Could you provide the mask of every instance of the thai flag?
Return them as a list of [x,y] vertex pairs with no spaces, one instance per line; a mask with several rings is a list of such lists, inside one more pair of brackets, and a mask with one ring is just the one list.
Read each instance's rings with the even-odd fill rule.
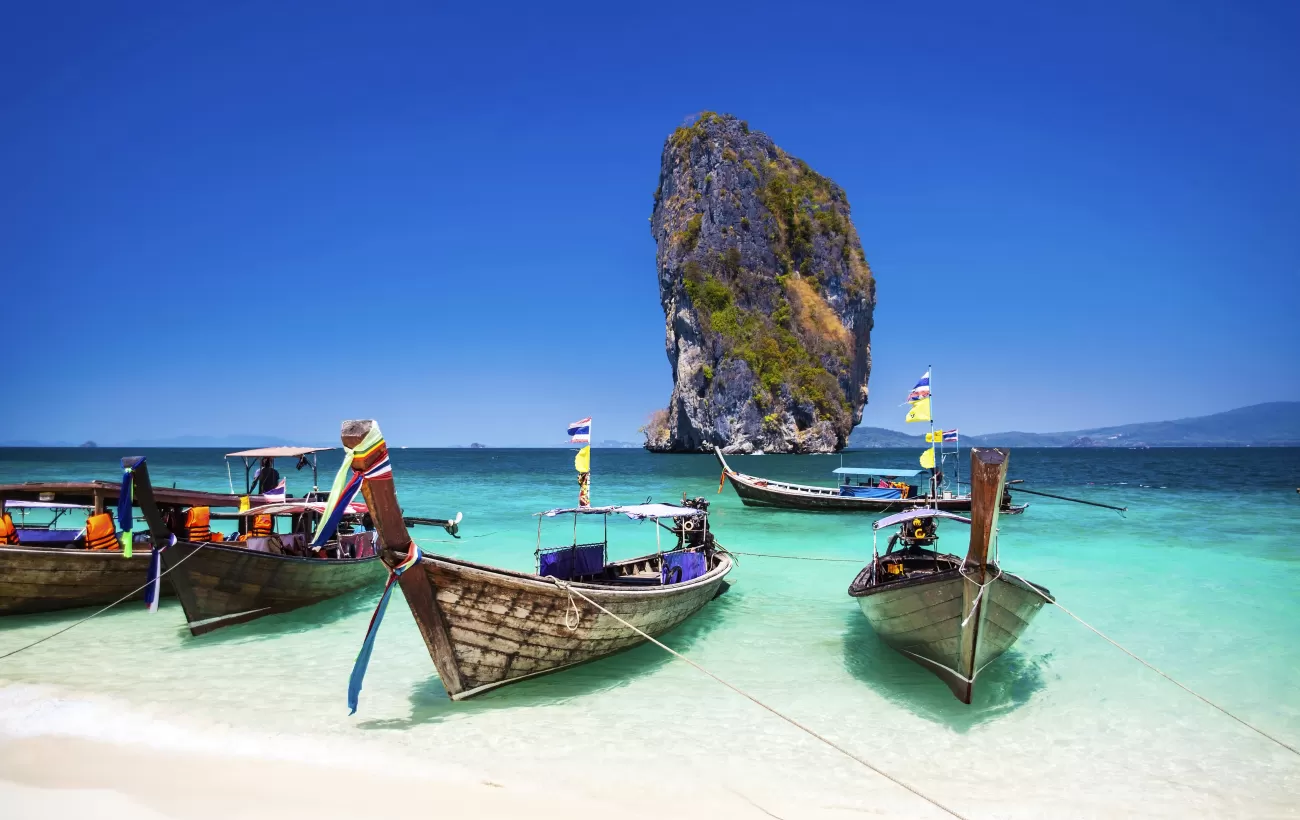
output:
[[286,497],[286,479],[282,478],[276,487],[262,494],[264,498],[271,502],[277,502],[284,501]]
[[572,423],[567,429],[567,433],[571,436],[570,442],[574,443],[590,443],[591,438],[590,434],[591,418],[589,417]]
[[930,396],[930,371],[927,371],[923,376],[916,384],[909,395],[908,402],[914,402],[919,401]]
[[958,442],[958,429],[953,429],[951,430],[946,430],[942,432],[942,442]]

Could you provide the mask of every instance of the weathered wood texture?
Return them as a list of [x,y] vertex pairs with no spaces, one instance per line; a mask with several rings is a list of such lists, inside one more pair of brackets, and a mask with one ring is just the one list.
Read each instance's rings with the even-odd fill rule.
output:
[[[981,670],[1013,644],[1046,601],[1040,594],[1019,579],[1003,575],[987,587],[981,602],[977,630],[971,630],[976,624],[974,617],[966,627],[977,637],[973,668],[966,672],[956,672],[962,668],[962,620],[971,612],[964,602],[965,587],[970,583],[955,570],[928,576],[922,580],[888,583],[870,587],[861,586],[862,575],[850,591],[874,630],[887,645],[909,656],[941,678],[963,702],[970,703],[974,681]],[[999,569],[994,565],[987,565],[991,577],[997,576]]]
[[[446,674],[442,663],[437,666],[452,698],[461,700],[490,688],[606,656],[643,642],[642,636],[547,579],[440,557],[426,557],[420,567],[436,592],[436,604],[448,624],[455,675]],[[682,584],[635,587],[573,582],[572,586],[653,637],[658,636],[682,623],[716,596],[733,562],[726,553],[714,553],[707,574]],[[658,554],[636,560],[657,567]],[[454,692],[448,678],[460,678],[462,689]]]
[[178,542],[162,552],[164,569],[177,568],[166,576],[172,583],[181,602],[192,634],[198,635],[222,627],[314,604],[366,586],[383,584],[387,571],[378,557],[359,559],[324,559],[277,555],[213,543],[205,545]]
[[[0,485],[0,499],[19,501],[39,501],[42,494],[54,494],[60,502],[75,504],[95,505],[99,513],[106,507],[115,505],[120,495],[120,484],[115,482],[92,481],[88,482],[32,482]],[[151,489],[157,505],[180,506],[239,507],[240,495],[160,487]],[[261,496],[251,496],[255,504]]]
[[[149,549],[137,550],[131,558],[125,558],[121,550],[96,551],[18,546],[0,548],[0,615],[47,612],[80,607],[106,605],[145,585],[148,573]],[[164,577],[164,593],[169,590]]]

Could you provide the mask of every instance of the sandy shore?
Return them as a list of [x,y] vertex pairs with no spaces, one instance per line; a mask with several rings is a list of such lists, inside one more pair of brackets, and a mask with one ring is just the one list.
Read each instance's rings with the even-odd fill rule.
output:
[[349,770],[336,764],[313,765],[292,761],[200,755],[66,737],[43,736],[0,739],[0,814],[8,820],[47,820],[66,817],[144,820],[242,820],[246,818],[306,819],[383,817],[394,818],[464,817],[485,818],[644,818],[777,817],[741,794],[720,789],[714,795],[690,788],[668,789],[666,797],[655,796],[665,785],[650,771],[642,783],[594,783],[590,792],[579,794],[539,784],[451,778],[423,771],[417,762],[394,767],[390,776],[370,769]]

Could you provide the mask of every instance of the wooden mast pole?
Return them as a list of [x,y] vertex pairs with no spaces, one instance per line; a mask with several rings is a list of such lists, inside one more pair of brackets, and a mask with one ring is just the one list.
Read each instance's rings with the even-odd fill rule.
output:
[[969,549],[963,564],[964,583],[961,616],[963,620],[958,671],[966,680],[952,682],[954,693],[963,703],[970,703],[977,666],[980,634],[989,592],[984,586],[989,580],[987,565],[989,546],[996,534],[1002,492],[1010,456],[1009,450],[994,448],[971,448],[971,495],[972,505]]
[[[450,695],[458,694],[464,687],[454,655],[446,621],[437,604],[432,583],[424,566],[418,565],[400,575],[399,584],[434,661],[441,680]],[[391,567],[401,563],[408,555],[413,543],[405,524],[395,490],[394,482],[391,477],[378,480],[365,480],[361,488],[382,544],[380,554],[385,563]],[[343,422],[340,435],[343,445],[350,449],[356,448],[376,424],[373,420],[349,420]],[[352,468],[364,472],[388,456],[386,447],[363,458],[354,460]]]

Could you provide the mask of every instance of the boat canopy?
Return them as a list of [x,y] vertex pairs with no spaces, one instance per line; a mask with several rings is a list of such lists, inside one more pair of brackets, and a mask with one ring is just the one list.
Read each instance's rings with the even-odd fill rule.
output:
[[308,447],[278,446],[272,447],[258,448],[226,454],[226,458],[237,457],[255,458],[260,457],[283,458],[297,457],[313,453],[335,449],[330,447]]
[[76,509],[93,509],[93,505],[71,503],[38,501],[29,501],[15,500],[4,503],[6,507],[25,509],[59,509],[63,510]]
[[634,520],[687,518],[703,515],[704,511],[695,508],[653,503],[634,505],[616,505],[612,506],[567,508],[555,509],[537,514],[548,517],[571,513],[588,515],[595,514],[623,514]]
[[[279,516],[299,514],[306,512],[324,513],[327,506],[325,502],[308,502],[295,500],[290,502],[275,502],[252,507],[246,510],[235,512],[211,512],[211,518],[236,519],[254,517],[258,515],[268,515]],[[363,515],[368,512],[368,507],[363,503],[355,501],[349,504],[345,512],[350,514]]]
[[949,512],[931,508],[919,508],[913,510],[896,513],[876,521],[873,525],[873,529],[877,530],[917,518],[925,519],[932,518],[945,518],[970,525],[972,520]]
[[910,478],[924,473],[927,471],[916,469],[912,469],[864,467],[841,467],[832,471],[833,474],[855,476],[875,476],[905,478]]

